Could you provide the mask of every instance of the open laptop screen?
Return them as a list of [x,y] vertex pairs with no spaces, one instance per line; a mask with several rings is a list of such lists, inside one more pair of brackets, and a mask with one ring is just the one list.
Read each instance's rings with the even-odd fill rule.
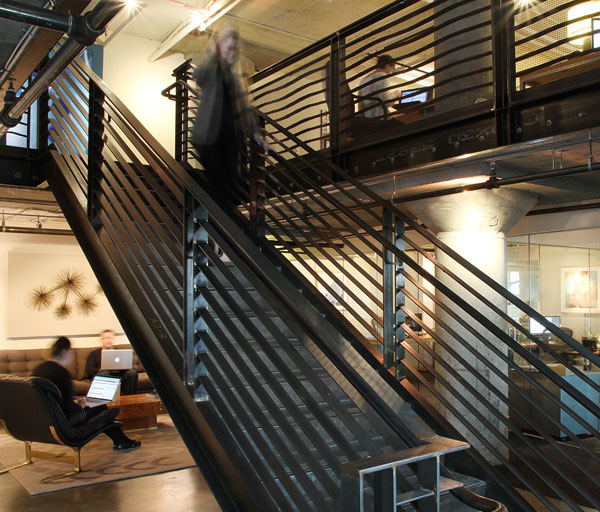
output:
[[95,376],[88,391],[87,398],[99,399],[103,400],[112,401],[118,389],[121,380],[118,378],[99,376]]

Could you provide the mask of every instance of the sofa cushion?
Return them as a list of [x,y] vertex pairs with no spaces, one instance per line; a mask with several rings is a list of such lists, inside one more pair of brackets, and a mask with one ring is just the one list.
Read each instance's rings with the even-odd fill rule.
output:
[[[7,374],[25,377],[29,376],[31,371],[39,364],[48,359],[50,354],[50,349],[5,349],[0,351],[0,374]],[[84,374],[86,361],[89,354],[98,347],[79,347],[74,349],[75,355],[73,359],[67,368],[73,378],[74,394],[78,396],[85,396],[87,393],[91,384],[91,380],[86,378]],[[155,388],[152,384],[139,360],[138,356],[134,351],[133,367],[138,373],[138,392],[149,392]],[[114,345],[114,349],[120,349],[131,348],[131,345],[126,344]]]

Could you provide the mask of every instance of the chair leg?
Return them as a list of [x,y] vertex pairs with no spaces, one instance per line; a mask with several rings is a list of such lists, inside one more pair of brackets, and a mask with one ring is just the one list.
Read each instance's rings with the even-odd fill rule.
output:
[[28,465],[33,463],[31,456],[32,452],[31,447],[31,442],[24,442],[25,446],[25,460],[24,462],[6,469],[0,470],[0,474],[3,474],[23,466]]
[[82,471],[81,464],[81,450],[78,446],[73,448],[74,452],[74,471],[75,473],[80,472]]

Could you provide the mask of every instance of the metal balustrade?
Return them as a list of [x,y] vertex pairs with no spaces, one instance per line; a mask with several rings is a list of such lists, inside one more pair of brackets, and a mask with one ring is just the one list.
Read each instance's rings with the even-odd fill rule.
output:
[[[52,87],[49,96],[49,135],[52,140],[47,166],[49,182],[115,311],[183,437],[223,507],[244,510],[336,510],[341,490],[340,465],[353,459],[378,456],[422,443],[417,434],[432,432],[393,390],[395,383],[382,377],[357,354],[352,353],[348,342],[305,295],[291,283],[240,228],[243,219],[230,219],[196,181],[195,177],[168,155],[111,91],[81,61],[74,62]],[[477,499],[465,491],[457,497],[476,503]]]
[[[517,13],[508,4],[487,6],[473,2],[459,2],[482,24],[444,35],[449,38],[469,34],[483,50],[467,59],[482,67],[473,85],[465,88],[456,72],[456,91],[439,92],[453,82],[452,67],[433,66],[434,96],[442,104],[453,97],[493,91],[497,95],[453,111],[435,108],[390,134],[372,133],[369,140],[349,136],[344,122],[344,86],[357,79],[369,52],[397,51],[427,65],[445,54],[434,43],[445,39],[437,33],[451,4],[438,1],[424,6],[411,2],[397,2],[253,77],[253,94],[274,154],[250,156],[251,165],[236,188],[240,214],[276,253],[273,257],[286,272],[317,296],[327,297],[321,309],[355,345],[373,367],[384,366],[418,399],[421,406],[456,436],[458,432],[479,451],[478,461],[497,481],[531,491],[548,511],[558,508],[547,496],[559,497],[572,511],[586,505],[598,508],[598,484],[594,474],[600,463],[595,445],[600,440],[597,372],[600,368],[600,358],[467,262],[407,215],[356,179],[369,173],[351,167],[361,151],[384,151],[391,138],[413,141],[431,127],[450,139],[443,128],[489,116],[492,141],[483,134],[473,148],[484,149],[532,137],[535,132],[506,121],[532,111],[528,102],[551,97],[557,91],[582,90],[596,79],[591,69],[572,65],[570,73],[583,73],[583,84],[562,81],[565,75],[553,75],[553,92],[540,82],[521,89],[520,77],[538,71],[533,60],[525,63],[528,43],[540,48],[538,64],[548,60],[548,53],[560,47],[568,60],[571,40],[560,37],[551,43],[542,37],[523,38],[528,19],[541,24],[543,11],[550,13],[544,23],[564,30],[566,23],[555,23],[554,14],[566,12],[575,2],[552,9],[549,4]],[[198,166],[188,139],[196,101],[188,63],[177,70],[174,89],[189,96],[188,104],[178,105],[180,138],[182,161]],[[410,20],[416,11],[428,22],[407,29],[396,20]],[[542,325],[548,336],[539,338],[527,330],[530,320]],[[339,75],[338,94],[328,95],[329,77]],[[433,248],[450,258],[451,266],[433,255]],[[458,155],[468,150],[459,137],[456,146]],[[318,123],[329,118],[328,130],[317,131]],[[496,305],[497,301],[509,303],[511,314]],[[404,37],[415,45],[393,45]],[[591,49],[582,51],[593,62]],[[447,84],[439,77],[448,70]],[[586,371],[576,361],[586,360]],[[425,248],[416,240],[426,240]]]

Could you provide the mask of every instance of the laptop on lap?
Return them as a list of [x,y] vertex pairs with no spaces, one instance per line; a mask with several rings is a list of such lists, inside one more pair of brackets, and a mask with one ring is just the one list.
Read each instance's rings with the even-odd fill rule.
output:
[[96,407],[100,405],[112,402],[120,386],[120,378],[99,376],[95,376],[89,389],[86,398],[86,404],[90,407]]
[[101,353],[101,370],[128,370],[132,368],[133,364],[133,349],[103,349]]

